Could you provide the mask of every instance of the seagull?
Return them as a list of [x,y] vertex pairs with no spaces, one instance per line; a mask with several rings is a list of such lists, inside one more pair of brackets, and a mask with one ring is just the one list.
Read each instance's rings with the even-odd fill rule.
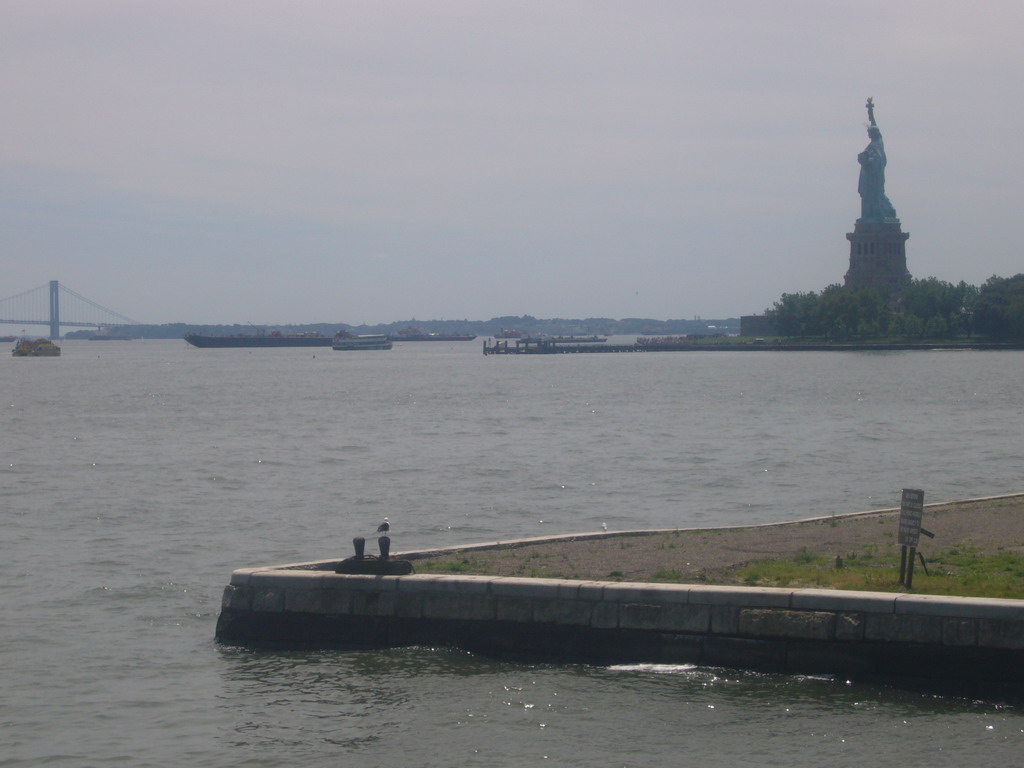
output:
[[377,528],[377,533],[383,534],[387,534],[390,529],[390,525],[388,521],[388,517],[385,516],[383,521]]

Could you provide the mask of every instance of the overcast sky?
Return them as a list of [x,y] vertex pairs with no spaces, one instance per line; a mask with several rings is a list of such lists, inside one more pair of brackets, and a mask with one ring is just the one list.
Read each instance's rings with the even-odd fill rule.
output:
[[857,154],[867,145],[865,97],[873,96],[888,155],[886,191],[908,233],[908,267],[914,276],[973,283],[1024,272],[1019,241],[1024,165],[1024,2],[757,0],[488,1],[38,0],[0,4],[0,94],[5,110],[0,126],[0,299],[57,280],[91,300],[146,323],[379,323],[409,319],[487,319],[493,316],[719,318],[762,311],[784,292],[815,291],[842,280],[849,263],[846,235],[859,215]]

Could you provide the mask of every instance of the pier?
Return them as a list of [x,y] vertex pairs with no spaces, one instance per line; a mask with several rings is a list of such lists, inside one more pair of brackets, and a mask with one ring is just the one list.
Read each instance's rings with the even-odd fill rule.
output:
[[[634,662],[689,663],[791,673],[830,674],[939,686],[970,693],[993,691],[1018,695],[1024,682],[1024,601],[804,588],[773,588],[458,575],[348,575],[338,572],[338,560],[235,570],[225,591],[216,634],[221,643],[254,647],[378,648],[417,645],[444,645],[503,658],[601,664]],[[402,554],[413,562],[436,552]]]
[[630,344],[608,345],[604,343],[589,341],[567,341],[542,337],[514,339],[512,345],[508,339],[496,339],[489,343],[485,338],[483,345],[483,355],[543,354],[604,353],[618,353],[643,351],[640,344]]

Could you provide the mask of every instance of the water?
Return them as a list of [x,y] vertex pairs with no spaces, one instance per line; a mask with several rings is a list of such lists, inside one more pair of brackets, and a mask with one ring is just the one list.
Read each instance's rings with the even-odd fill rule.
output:
[[353,535],[370,535],[384,514],[390,517],[396,549],[600,529],[743,524],[896,506],[901,487],[922,487],[928,502],[1019,491],[1024,454],[1024,393],[1019,384],[1024,352],[647,354],[483,357],[477,343],[397,345],[391,352],[347,353],[318,350],[196,350],[179,341],[64,343],[61,359],[0,359],[0,499],[2,506],[0,577],[0,766],[335,766],[361,759],[374,766],[632,766],[1015,765],[1024,746],[1024,715],[995,702],[930,697],[837,679],[768,675],[695,667],[595,667],[505,664],[447,649],[400,649],[377,652],[268,653],[221,647],[212,642],[222,589],[235,567],[347,556]]

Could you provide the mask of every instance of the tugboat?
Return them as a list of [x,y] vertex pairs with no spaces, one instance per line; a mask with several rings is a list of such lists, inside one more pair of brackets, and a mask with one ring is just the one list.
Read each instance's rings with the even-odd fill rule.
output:
[[61,348],[48,339],[43,338],[39,338],[34,340],[28,339],[24,339],[18,340],[12,351],[12,356],[54,357],[61,355]]

